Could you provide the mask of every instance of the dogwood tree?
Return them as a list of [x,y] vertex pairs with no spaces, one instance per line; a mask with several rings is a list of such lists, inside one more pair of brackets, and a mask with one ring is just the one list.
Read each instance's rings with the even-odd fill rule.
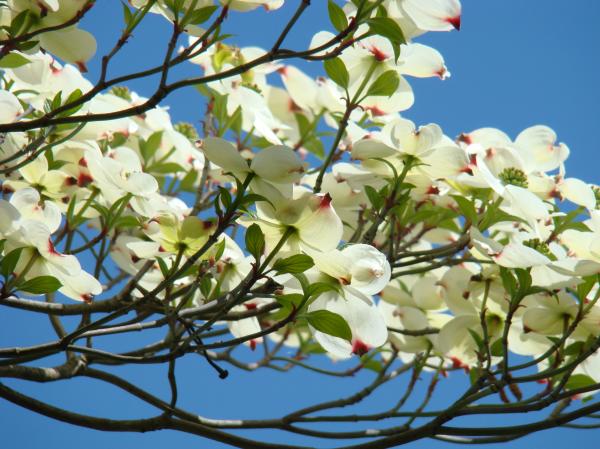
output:
[[[55,337],[28,347],[6,345],[0,349],[0,397],[19,406],[73,425],[109,431],[177,430],[242,448],[294,448],[286,434],[298,434],[337,447],[388,448],[426,437],[461,443],[502,442],[584,418],[583,426],[594,427],[600,407],[593,394],[600,388],[600,196],[598,187],[566,174],[567,147],[548,126],[533,126],[512,137],[495,128],[474,129],[449,138],[437,124],[416,124],[401,116],[415,101],[410,84],[423,77],[450,77],[440,52],[419,42],[422,33],[459,30],[462,10],[458,0],[375,0],[327,1],[330,27],[314,35],[308,48],[288,49],[285,39],[311,4],[309,0],[131,0],[114,11],[122,16],[122,32],[108,53],[96,56],[96,38],[78,24],[84,16],[94,15],[94,0],[10,0],[0,2],[0,183],[0,305],[20,310],[24,332],[32,318],[46,315]],[[198,357],[227,383],[229,370],[274,371],[310,370],[335,379],[371,370],[372,381],[351,395],[303,407],[289,402],[285,416],[239,420],[233,405],[227,418],[206,416],[180,405],[185,392],[178,385],[178,361]],[[126,420],[81,414],[38,399],[10,379],[48,383],[73,378],[93,379],[146,403],[155,415]],[[152,15],[161,15],[172,31],[155,66],[112,76],[113,63]],[[272,24],[281,30],[268,49],[234,46],[227,28],[229,15],[257,9],[290,9],[289,22]],[[201,123],[173,123],[162,101],[181,88],[194,92],[205,113]],[[164,364],[167,398],[141,387],[118,367]],[[470,379],[464,391],[447,391],[452,399],[443,410],[430,404],[451,371]],[[351,408],[389,383],[398,385],[388,407],[360,413]],[[493,426],[485,419],[462,425],[458,418],[515,415],[538,411],[536,420]],[[157,81],[155,91],[146,99],[128,88],[132,81],[151,77]],[[299,70],[296,61],[322,61],[322,76],[315,79]],[[98,79],[85,77],[87,62],[94,57],[102,62]],[[191,65],[196,76],[180,78],[177,67]],[[257,439],[253,429],[272,429],[266,440]]]

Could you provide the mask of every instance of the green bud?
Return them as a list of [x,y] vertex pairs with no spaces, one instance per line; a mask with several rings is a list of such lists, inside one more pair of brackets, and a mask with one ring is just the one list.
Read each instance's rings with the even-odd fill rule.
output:
[[174,129],[179,132],[185,136],[189,139],[194,141],[199,139],[199,136],[193,124],[188,122],[180,122],[174,125]]
[[116,86],[112,88],[111,87],[110,93],[116,96],[131,102],[131,93],[128,87],[124,86]]

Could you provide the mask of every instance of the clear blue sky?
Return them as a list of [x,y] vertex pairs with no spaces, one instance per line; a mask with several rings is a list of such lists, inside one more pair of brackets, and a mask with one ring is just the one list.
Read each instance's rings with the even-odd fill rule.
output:
[[[566,172],[590,182],[599,182],[598,168],[600,141],[596,136],[600,126],[600,90],[597,81],[600,65],[598,50],[600,43],[600,0],[463,0],[462,30],[458,33],[429,33],[419,41],[436,47],[444,56],[453,77],[443,82],[433,79],[410,81],[416,96],[415,106],[404,115],[420,124],[436,121],[451,136],[483,126],[499,127],[513,137],[524,128],[536,124],[548,124],[572,150]],[[183,405],[201,414],[215,418],[274,417],[289,409],[292,404],[299,407],[321,399],[332,398],[365,384],[370,378],[369,372],[347,380],[326,378],[299,370],[283,375],[268,371],[246,373],[233,370],[229,380],[220,381],[201,358],[189,357],[178,365]],[[36,415],[0,400],[0,446],[9,449],[59,448],[64,449],[100,449],[129,446],[149,448],[183,447],[219,448],[223,446],[194,437],[170,432],[142,434],[116,434],[76,428]],[[124,418],[148,414],[146,409],[107,388],[78,379],[43,385],[6,381],[27,393],[81,412]],[[280,11],[267,14],[263,11],[249,15],[233,14],[227,30],[239,35],[236,41],[249,45],[268,46],[297,2],[288,0],[289,5]],[[115,62],[117,74],[148,65],[159,56],[165,45],[167,27],[158,19],[135,36],[131,44]],[[41,317],[33,319],[25,314],[3,309],[0,318],[0,341],[2,345],[25,345],[43,341],[49,324]],[[121,5],[115,1],[99,1],[84,25],[98,37],[101,55],[106,52],[121,26]],[[509,449],[537,445],[553,448],[570,444],[576,439],[580,449],[596,448],[597,432],[553,430],[503,445]],[[323,0],[313,0],[313,4],[287,45],[299,48],[307,43],[314,32],[327,26]],[[174,120],[199,121],[202,111],[200,97],[192,90],[177,93],[166,100]],[[165,369],[144,366],[117,370],[129,379],[158,393],[166,393]],[[450,400],[454,391],[464,385],[464,376],[456,374],[438,386],[438,406]],[[401,382],[369,401],[362,410],[376,409],[386,404],[387,395],[402,393],[405,384]],[[445,448],[451,445],[430,441],[421,441],[408,446],[415,448]],[[153,84],[146,82],[133,85],[140,93],[151,94]],[[321,65],[314,63],[301,66],[313,75],[321,74]],[[286,442],[312,444],[310,440],[291,436]],[[92,80],[97,74],[98,63],[90,63]],[[189,68],[181,73],[192,74],[195,68]],[[513,422],[507,418],[501,424]]]

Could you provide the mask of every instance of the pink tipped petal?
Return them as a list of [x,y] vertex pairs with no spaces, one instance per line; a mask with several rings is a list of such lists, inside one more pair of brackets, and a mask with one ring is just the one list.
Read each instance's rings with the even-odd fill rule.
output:
[[460,30],[461,20],[461,6],[459,0],[405,0],[402,6],[410,18],[414,21],[418,28],[425,31],[448,31],[453,29]]

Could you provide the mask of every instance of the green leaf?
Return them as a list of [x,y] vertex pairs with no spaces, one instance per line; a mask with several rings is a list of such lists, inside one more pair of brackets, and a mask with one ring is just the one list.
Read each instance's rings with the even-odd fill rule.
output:
[[478,216],[473,201],[459,195],[451,195],[456,202],[462,215],[467,219],[473,224],[476,225],[478,221]]
[[524,269],[515,269],[515,273],[516,273],[519,284],[519,289],[518,291],[520,296],[522,297],[526,296],[527,292],[529,291],[532,284],[532,278],[528,270]]
[[582,341],[576,341],[565,348],[564,353],[564,354],[568,356],[575,355],[579,355],[584,349],[585,343]]
[[365,192],[372,206],[376,209],[380,209],[383,205],[384,201],[384,197],[383,197],[378,193],[376,189],[369,185],[365,185],[364,188],[365,188]]
[[469,376],[471,385],[475,384],[479,378],[480,376],[480,369],[477,367],[472,367],[469,371]]
[[209,299],[210,293],[212,289],[212,284],[210,276],[207,275],[202,278],[200,282],[200,291],[205,299]]
[[310,283],[307,277],[302,273],[294,273],[293,276],[297,279],[301,286],[303,293],[305,296],[309,296],[308,294],[308,290],[310,286]]
[[491,345],[490,350],[491,355],[497,357],[502,357],[504,354],[504,350],[502,342],[502,339],[499,339]]
[[341,58],[337,57],[335,58],[326,60],[324,63],[324,68],[327,74],[336,84],[345,89],[347,89],[349,84],[349,74]]
[[263,233],[259,226],[255,223],[248,227],[245,236],[245,241],[246,247],[249,253],[258,261],[263,254],[265,246],[265,241]]
[[158,257],[155,259],[158,264],[162,274],[164,278],[167,278],[170,270],[169,269],[165,261],[162,257]]
[[111,148],[115,148],[124,144],[127,140],[127,136],[124,134],[120,132],[116,132],[112,134],[112,137],[109,143],[109,144]]
[[[82,95],[82,91],[80,89],[76,89],[69,94],[68,98],[64,101],[63,105],[67,105],[77,100]],[[78,111],[83,107],[83,104],[79,104],[60,113],[59,116],[64,117],[72,115]]]
[[218,6],[209,6],[201,8],[191,13],[189,18],[186,22],[196,25],[198,25],[207,21],[218,8]]
[[137,218],[133,217],[135,216],[127,215],[129,216],[123,216],[118,218],[115,222],[114,227],[119,229],[126,228],[136,228],[140,227],[140,224]]
[[364,358],[365,360],[361,362],[362,368],[370,370],[379,373],[383,370],[383,366],[381,362],[381,361],[374,359],[373,358],[369,356],[369,357],[364,356],[360,359],[362,360]]
[[328,8],[329,18],[332,24],[336,30],[340,32],[344,30],[348,27],[348,22],[345,14],[342,8],[338,5],[332,0],[328,0]]
[[481,336],[476,332],[471,329],[467,329],[467,330],[477,345],[480,350],[483,349],[484,345],[484,342]]
[[290,316],[292,313],[297,312],[304,299],[304,295],[297,293],[293,293],[295,294],[279,295],[275,296],[276,301],[281,305],[280,309],[276,311],[271,315],[271,319],[276,320],[274,321],[282,320]]
[[327,310],[316,310],[304,315],[311,326],[317,330],[330,335],[341,338],[348,341],[352,341],[352,333],[348,324],[340,315]]
[[162,138],[163,131],[156,131],[145,140],[144,141],[141,137],[138,142],[141,154],[144,161],[148,162],[154,155],[160,146]]
[[575,374],[570,377],[565,386],[565,388],[569,390],[573,390],[588,387],[597,383],[590,377],[584,374]]
[[40,276],[32,279],[28,280],[21,284],[17,286],[18,290],[34,294],[42,294],[54,292],[58,290],[62,285],[60,281],[54,277],[50,276]]
[[153,173],[164,174],[168,174],[181,172],[185,170],[182,166],[176,163],[172,162],[164,163],[153,165],[146,170]]
[[310,152],[314,154],[318,157],[322,159],[324,156],[325,152],[322,140],[319,138],[314,137],[310,139],[304,143],[304,147]]
[[214,258],[216,261],[220,260],[223,255],[224,251],[226,247],[226,243],[225,239],[222,239],[216,246]]
[[32,49],[37,46],[39,42],[37,41],[26,41],[17,44],[17,48],[16,48],[18,51],[25,52]]
[[303,254],[297,254],[283,259],[279,259],[273,264],[273,269],[279,273],[292,273],[290,274],[298,273],[302,273],[314,266],[314,263],[311,257]]
[[194,185],[198,177],[198,171],[194,169],[191,169],[183,178],[180,183],[180,188],[185,191],[189,192],[193,192],[196,190]]
[[127,5],[123,2],[122,1],[123,16],[125,25],[127,26],[131,24],[133,19],[133,15],[131,11]]
[[21,247],[13,250],[4,256],[0,262],[0,274],[6,279],[13,273],[22,252],[24,248]]
[[29,63],[31,61],[23,56],[19,54],[15,53],[10,53],[0,59],[0,68],[8,68],[10,69],[20,67]]
[[577,295],[580,301],[584,301],[592,289],[595,285],[597,280],[597,275],[588,276],[583,278],[583,282],[577,286]]
[[524,219],[507,213],[499,209],[499,205],[495,205],[488,208],[485,213],[484,218],[480,221],[479,226],[480,231],[484,231],[488,228],[494,224],[501,222],[516,222],[527,223]]
[[10,23],[9,34],[13,36],[23,33],[23,34],[30,28],[32,23],[31,19],[33,15],[32,11],[28,9],[24,9],[24,10],[14,17]]
[[273,206],[274,207],[275,207],[270,200],[263,196],[258,194],[252,193],[248,193],[250,194],[247,194],[242,198],[241,203],[247,205],[252,204],[258,202],[267,202]]
[[394,94],[398,88],[400,81],[398,73],[394,70],[388,70],[380,75],[370,86],[367,92],[367,96],[386,96],[388,97]]
[[232,200],[231,195],[229,191],[223,187],[219,187],[219,197],[223,206],[227,209],[231,206],[232,202]]
[[324,293],[332,291],[337,292],[339,291],[339,288],[332,284],[324,282],[316,282],[309,285],[307,289],[306,293],[308,297],[316,297]]
[[517,288],[517,284],[515,279],[509,270],[503,267],[499,267],[500,271],[500,274],[503,285],[504,288],[509,295],[515,294]]
[[322,348],[322,346],[315,342],[309,341],[307,342],[306,342],[300,346],[300,351],[305,354],[323,354],[327,352]]
[[297,293],[292,293],[294,294],[278,295],[276,297],[277,302],[281,304],[282,306],[291,308],[293,304],[293,306],[298,307],[304,299],[304,295]]

